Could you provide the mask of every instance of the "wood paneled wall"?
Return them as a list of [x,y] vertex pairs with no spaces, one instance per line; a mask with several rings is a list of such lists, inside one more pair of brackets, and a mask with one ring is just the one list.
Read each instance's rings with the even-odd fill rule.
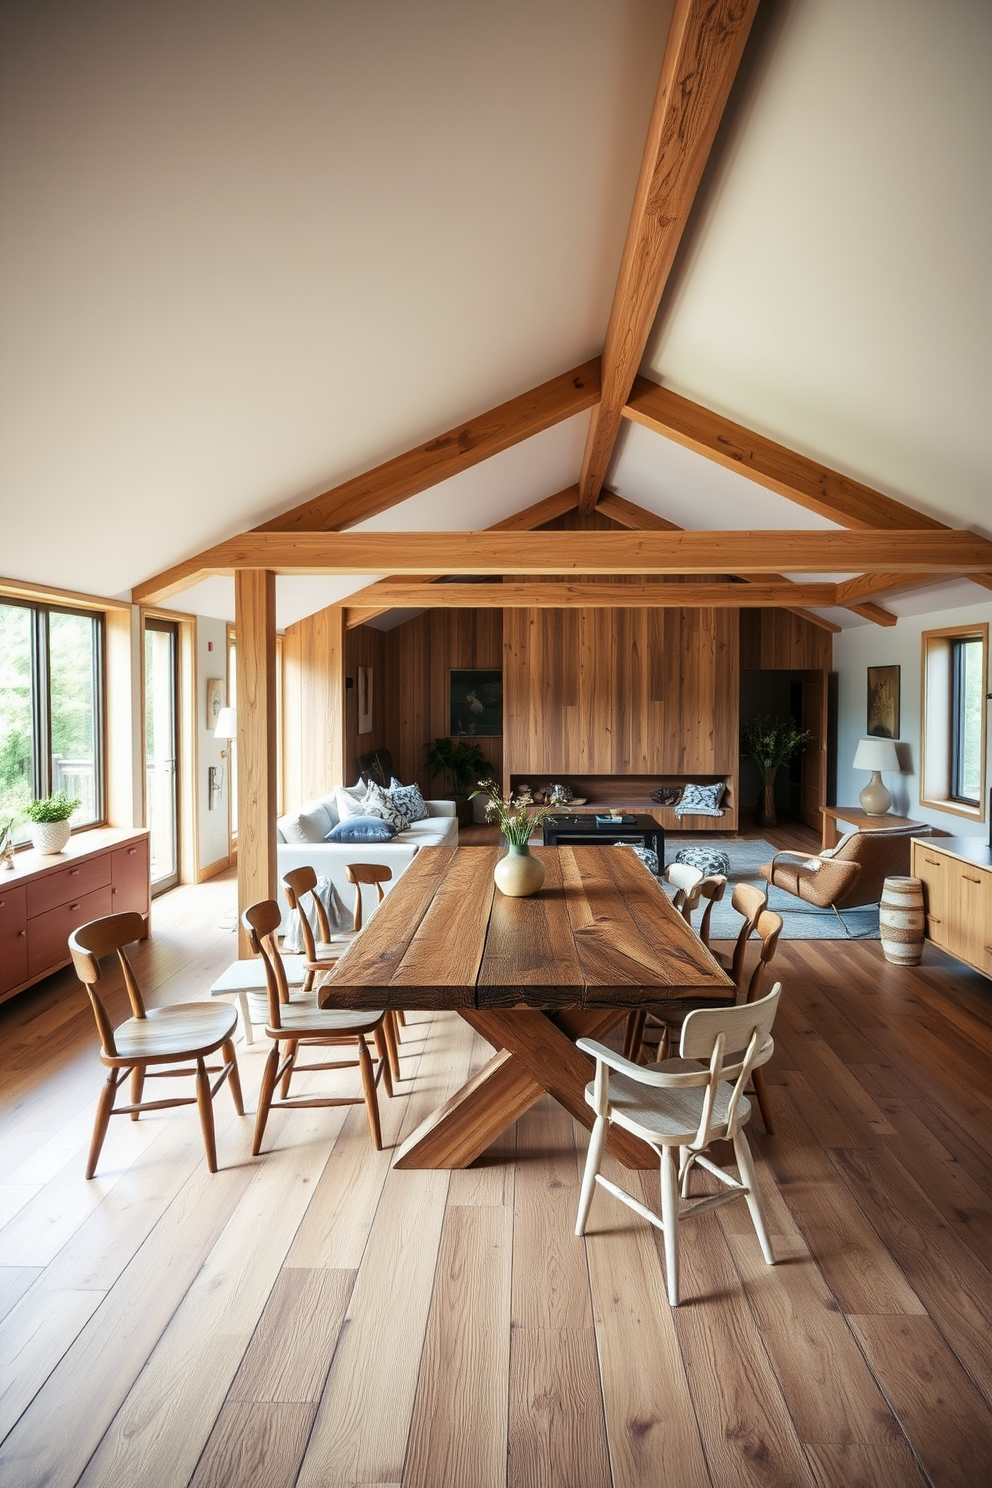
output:
[[[359,626],[345,632],[345,688],[344,759],[345,783],[352,784],[359,778],[358,756],[378,749],[391,747],[387,730],[386,633],[369,626]],[[357,678],[359,665],[369,669],[372,675],[372,726],[369,732],[358,734],[358,691]],[[351,687],[347,686],[347,679],[351,679]]]
[[747,670],[788,670],[792,671],[821,670],[828,672],[832,669],[832,637],[830,633],[789,611],[777,609],[757,609],[740,611],[741,667]]
[[345,638],[342,608],[331,606],[287,628],[283,643],[283,800],[286,810],[330,790],[344,780],[345,760],[345,669]]
[[506,757],[513,774],[629,774],[736,775],[738,752],[738,612],[734,610],[617,610],[504,610],[504,700]]
[[[385,633],[386,737],[400,780],[419,783],[427,795],[441,793],[444,782],[431,779],[425,765],[425,744],[450,732],[450,669],[503,667],[502,639],[503,612],[498,610],[435,610],[429,611]],[[478,741],[497,778],[501,778],[503,763],[503,738],[478,736]]]

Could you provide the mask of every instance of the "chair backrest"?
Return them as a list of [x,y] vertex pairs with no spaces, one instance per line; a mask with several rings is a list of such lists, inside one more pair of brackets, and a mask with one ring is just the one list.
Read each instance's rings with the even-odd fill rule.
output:
[[691,914],[698,906],[700,897],[699,888],[705,876],[699,869],[688,864],[674,863],[667,867],[664,874],[665,880],[677,889],[673,902],[675,907],[684,917],[691,924]]
[[743,918],[733,953],[730,977],[739,991],[743,988],[744,972],[747,944],[756,927],[759,918],[767,905],[767,889],[761,889],[746,882],[735,885],[731,899],[732,906]]
[[356,886],[355,901],[353,915],[354,931],[362,930],[363,918],[362,885],[366,884],[375,886],[377,906],[383,902],[384,896],[383,883],[392,880],[392,871],[387,865],[371,863],[347,864],[345,870],[347,880]]
[[931,827],[890,828],[853,832],[843,839],[828,861],[853,861],[860,864],[862,871],[849,893],[837,902],[851,906],[878,903],[883,891],[885,877],[892,876],[907,876],[910,870],[911,842],[914,837],[931,835]]
[[136,1019],[145,1019],[146,1013],[139,985],[124,950],[125,946],[141,938],[145,932],[144,919],[136,912],[126,912],[97,919],[81,926],[68,937],[68,945],[76,973],[89,995],[103,1049],[108,1055],[117,1056],[113,1025],[95,985],[101,978],[100,959],[113,951],[117,953],[133,1014]]
[[774,956],[783,926],[783,918],[775,912],[766,909],[759,914],[755,927],[756,932],[761,941],[761,949],[747,985],[744,1001],[749,1004],[759,1000],[765,969]]
[[270,1027],[281,1028],[280,1006],[289,1001],[289,989],[285,971],[276,938],[281,923],[282,915],[279,904],[273,900],[265,900],[248,907],[242,914],[242,922],[247,932],[251,949],[261,957],[265,971]]
[[727,1106],[726,1135],[731,1138],[739,1125],[740,1101],[755,1064],[766,1062],[772,1051],[771,1030],[780,1000],[781,984],[777,982],[769,993],[756,1001],[726,1008],[700,1009],[689,1013],[683,1023],[680,1045],[681,1058],[707,1062],[707,1090],[700,1123],[693,1146],[697,1149],[707,1147],[712,1139],[713,1112],[720,1083],[733,1081],[733,1089]]
[[331,931],[325,907],[316,891],[317,876],[313,866],[305,865],[284,874],[282,880],[290,910],[297,914],[299,922],[305,957],[310,962],[316,960],[316,945],[310,920],[302,901],[307,894],[311,894],[315,908],[318,933],[322,942],[326,944],[330,941]]
[[708,950],[710,943],[710,924],[713,906],[723,899],[727,884],[727,878],[722,875],[707,875],[699,885],[700,900],[705,902],[706,906],[699,926],[698,933],[701,940]]

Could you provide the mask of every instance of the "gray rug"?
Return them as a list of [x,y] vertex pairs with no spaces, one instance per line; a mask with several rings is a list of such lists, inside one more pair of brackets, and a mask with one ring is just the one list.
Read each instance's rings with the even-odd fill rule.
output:
[[[751,839],[726,839],[665,836],[665,863],[674,863],[679,847],[706,845],[726,853],[730,860],[729,882],[723,901],[714,906],[711,922],[712,939],[735,939],[741,923],[739,914],[731,908],[732,889],[736,883],[745,882],[765,886],[756,869],[773,857],[774,849],[767,841]],[[783,916],[782,939],[846,939],[844,930],[833,911],[805,905],[788,893],[772,888],[769,893],[769,907]],[[878,906],[841,911],[853,937],[860,939],[879,939],[879,917]],[[697,925],[701,913],[693,917]]]

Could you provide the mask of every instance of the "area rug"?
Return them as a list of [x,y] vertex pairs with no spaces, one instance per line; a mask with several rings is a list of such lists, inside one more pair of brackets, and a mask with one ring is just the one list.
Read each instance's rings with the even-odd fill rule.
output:
[[[711,922],[711,937],[716,940],[735,939],[741,923],[739,914],[731,908],[731,897],[734,884],[745,882],[764,887],[766,882],[758,875],[758,868],[771,859],[775,850],[767,841],[756,839],[726,839],[665,836],[665,863],[672,864],[680,847],[705,845],[726,853],[731,860],[728,887],[723,900],[714,906]],[[773,887],[769,892],[769,906],[783,917],[782,938],[793,940],[846,939],[845,931],[833,911],[803,904],[793,896]],[[876,905],[841,911],[854,939],[879,939],[879,911]]]

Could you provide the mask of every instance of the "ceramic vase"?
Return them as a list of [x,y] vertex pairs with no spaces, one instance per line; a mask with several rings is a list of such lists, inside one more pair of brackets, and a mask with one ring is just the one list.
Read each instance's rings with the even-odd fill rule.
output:
[[775,799],[775,781],[777,773],[777,767],[766,767],[761,770],[762,778],[762,788],[755,815],[755,825],[761,827],[773,827],[777,825],[777,815]]
[[69,820],[54,822],[36,822],[32,824],[31,834],[34,847],[41,855],[55,855],[62,852],[70,838],[71,830]]
[[539,891],[545,881],[545,869],[540,860],[532,856],[528,845],[518,846],[510,845],[506,854],[497,864],[494,870],[494,879],[497,887],[504,895],[512,897],[527,897]]

